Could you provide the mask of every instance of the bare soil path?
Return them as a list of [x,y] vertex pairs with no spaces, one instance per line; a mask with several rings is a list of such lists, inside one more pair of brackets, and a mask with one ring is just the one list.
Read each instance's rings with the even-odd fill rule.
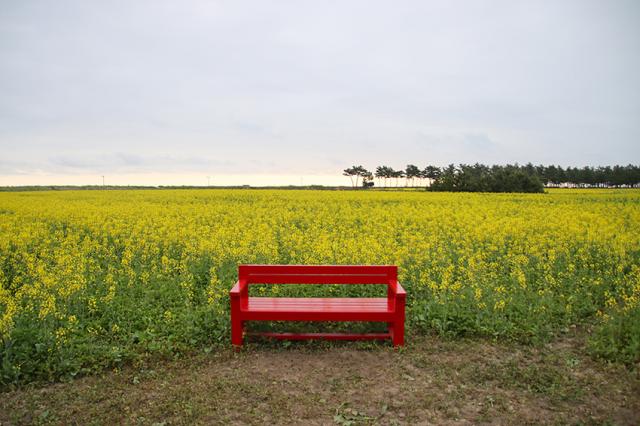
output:
[[316,342],[290,344],[255,342],[238,354],[228,351],[194,355],[176,360],[151,362],[64,383],[30,386],[0,394],[0,424],[147,424],[151,425],[192,424],[301,424],[309,425],[350,424],[607,424],[640,425],[640,378],[638,371],[594,361],[585,354],[582,337],[575,335],[560,339],[543,347],[497,344],[481,340],[445,340],[433,337],[410,337],[404,350],[396,351],[385,345],[344,342],[327,344]]

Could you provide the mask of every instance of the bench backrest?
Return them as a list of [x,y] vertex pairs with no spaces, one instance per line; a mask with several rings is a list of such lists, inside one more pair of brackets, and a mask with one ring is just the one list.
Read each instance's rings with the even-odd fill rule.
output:
[[289,284],[293,283],[300,284],[385,284],[394,286],[397,281],[397,266],[380,266],[320,265],[316,266],[310,265],[239,265],[239,281],[244,284]]

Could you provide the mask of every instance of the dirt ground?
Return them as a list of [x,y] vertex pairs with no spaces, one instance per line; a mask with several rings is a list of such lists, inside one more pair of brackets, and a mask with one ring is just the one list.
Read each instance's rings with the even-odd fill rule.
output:
[[311,342],[291,343],[255,341],[238,354],[230,350],[192,355],[178,360],[150,362],[64,383],[30,386],[0,394],[0,424],[138,424],[161,425],[184,424],[294,424],[314,425],[397,424],[607,424],[640,425],[640,376],[637,371],[592,360],[585,354],[583,338],[573,334],[542,347],[490,343],[485,340],[445,340],[434,337],[409,337],[407,347],[396,351],[385,344],[342,342],[335,343]]

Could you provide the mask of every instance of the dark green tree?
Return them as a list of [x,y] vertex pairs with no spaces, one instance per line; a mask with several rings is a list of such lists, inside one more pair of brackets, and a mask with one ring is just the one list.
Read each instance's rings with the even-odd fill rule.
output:
[[414,186],[414,181],[415,179],[420,177],[421,173],[421,170],[416,166],[412,164],[407,165],[405,169],[406,185],[404,186],[408,186],[410,181],[411,182],[411,186]]

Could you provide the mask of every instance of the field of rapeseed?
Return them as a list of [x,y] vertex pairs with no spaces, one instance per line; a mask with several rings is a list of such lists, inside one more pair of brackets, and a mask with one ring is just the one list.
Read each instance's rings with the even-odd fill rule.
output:
[[[238,263],[339,264],[397,264],[408,295],[408,332],[484,336],[528,342],[542,341],[572,325],[587,323],[594,327],[590,343],[594,355],[630,363],[639,361],[640,346],[640,192],[633,190],[562,190],[536,195],[350,191],[222,190],[147,190],[139,191],[84,191],[0,193],[0,385],[72,376],[152,354],[174,354],[195,349],[216,350],[217,343],[228,344],[229,322],[227,293],[234,281]],[[254,290],[263,293],[303,292],[308,294],[370,291],[371,286],[331,288],[279,286]]]

